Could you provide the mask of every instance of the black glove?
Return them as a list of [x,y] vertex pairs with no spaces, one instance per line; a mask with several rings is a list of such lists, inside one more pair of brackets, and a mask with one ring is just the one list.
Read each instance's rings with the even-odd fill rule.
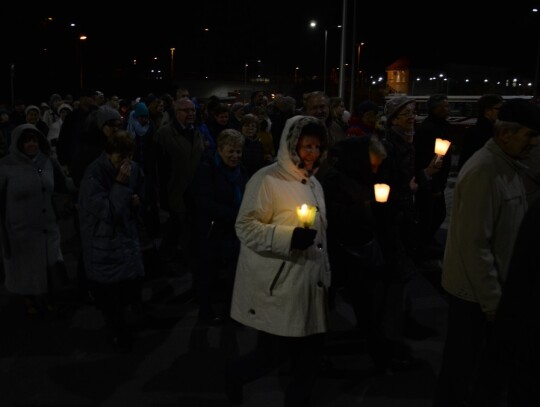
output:
[[293,231],[291,242],[291,249],[305,250],[309,247],[314,244],[314,240],[317,233],[317,230],[305,228],[297,227]]

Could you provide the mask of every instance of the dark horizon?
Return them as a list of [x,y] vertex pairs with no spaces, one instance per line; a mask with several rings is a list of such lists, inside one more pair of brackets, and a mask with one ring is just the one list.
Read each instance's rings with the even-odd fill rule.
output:
[[[119,14],[110,10],[110,5],[98,3],[75,10],[63,8],[57,13],[48,5],[40,5],[28,11],[16,10],[14,5],[7,6],[0,25],[5,42],[0,75],[0,90],[3,100],[9,101],[11,92],[11,65],[15,65],[14,94],[31,95],[34,90],[47,96],[55,92],[77,92],[80,86],[80,67],[83,67],[83,86],[108,89],[132,87],[147,81],[151,65],[161,68],[165,81],[171,84],[171,47],[175,48],[173,66],[175,81],[218,76],[241,81],[246,76],[245,63],[249,64],[247,76],[289,77],[293,81],[296,66],[301,77],[310,78],[322,75],[324,58],[324,26],[327,30],[327,74],[339,67],[341,51],[341,29],[335,27],[342,22],[342,1],[337,1],[318,6],[305,1],[295,3],[278,0],[265,5],[244,0],[234,1],[202,0],[193,4],[183,4],[171,10],[160,7],[131,10]],[[354,0],[348,0],[345,56],[345,63],[351,64],[353,57],[358,58],[361,70],[367,75],[382,75],[387,66],[403,56],[409,58],[414,67],[435,70],[450,64],[484,66],[487,71],[495,67],[506,71],[509,76],[519,76],[534,79],[540,45],[540,14],[532,15],[532,1],[514,8],[490,5],[488,10],[463,2],[452,3],[452,8],[444,9],[438,4],[419,11],[409,4],[356,4],[356,43],[364,42],[359,59],[352,42]],[[310,20],[317,20],[320,25],[316,29],[309,28]],[[78,34],[87,34],[88,40],[81,42]]]

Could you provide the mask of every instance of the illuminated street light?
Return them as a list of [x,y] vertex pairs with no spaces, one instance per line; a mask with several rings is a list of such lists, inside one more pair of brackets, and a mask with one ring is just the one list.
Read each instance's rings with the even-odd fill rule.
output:
[[[326,94],[326,82],[327,62],[327,42],[328,32],[327,28],[324,28],[324,54],[323,75],[323,90]],[[313,20],[310,23],[310,27],[314,29],[315,28],[317,27],[317,22]]]
[[175,49],[176,48],[172,47],[170,49],[171,54],[170,67],[170,77],[172,81],[174,78],[174,55]]
[[84,86],[83,75],[83,55],[82,57],[83,52],[82,50],[83,46],[83,42],[87,40],[87,36],[83,34],[82,33],[79,37],[79,47],[80,67],[80,87],[82,90]]

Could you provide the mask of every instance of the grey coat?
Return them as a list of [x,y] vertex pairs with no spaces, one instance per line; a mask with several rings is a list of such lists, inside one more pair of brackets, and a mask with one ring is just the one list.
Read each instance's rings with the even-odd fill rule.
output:
[[45,136],[32,124],[24,124],[14,128],[9,154],[0,160],[0,222],[5,274],[5,288],[12,293],[27,295],[46,294],[49,290],[47,279],[47,268],[63,260],[60,245],[60,234],[52,202],[52,195],[54,187],[54,173],[52,161],[45,153],[39,152],[32,160],[17,148],[19,138],[25,130],[32,129],[39,133],[45,143]]

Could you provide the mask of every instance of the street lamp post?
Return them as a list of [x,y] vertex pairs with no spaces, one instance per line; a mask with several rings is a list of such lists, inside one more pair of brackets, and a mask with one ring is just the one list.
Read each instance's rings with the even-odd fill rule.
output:
[[83,75],[83,58],[82,54],[83,42],[87,40],[87,36],[85,35],[80,35],[79,38],[79,43],[80,71],[80,87],[82,90],[84,86]]
[[[537,49],[536,61],[535,68],[534,79],[533,96],[537,98],[538,84],[539,80],[540,62],[540,31],[539,34]],[[532,11],[534,13],[538,13],[539,9],[537,8],[533,8]]]
[[[323,90],[326,94],[326,83],[327,63],[327,45],[328,31],[326,27],[324,30],[324,53],[323,74]],[[316,21],[311,21],[310,23],[310,27],[314,28],[318,25]]]
[[170,49],[171,54],[170,67],[170,74],[171,82],[174,78],[174,55],[175,49],[176,48],[172,47]]

